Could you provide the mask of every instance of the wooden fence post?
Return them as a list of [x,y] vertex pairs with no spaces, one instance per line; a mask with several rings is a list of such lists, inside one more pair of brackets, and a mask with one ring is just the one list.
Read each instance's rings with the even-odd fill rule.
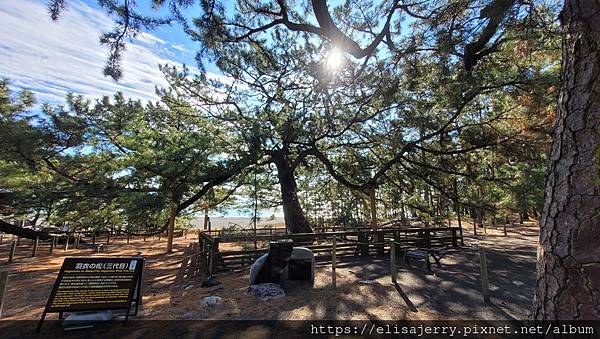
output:
[[17,241],[13,240],[13,242],[12,242],[9,254],[9,263],[13,262],[14,257],[16,252],[17,245]]
[[75,241],[74,246],[75,247],[73,248],[78,249],[81,236],[81,235],[79,232],[75,238],[74,243]]
[[20,244],[21,237],[19,235],[17,238],[17,243],[16,243],[18,247]]
[[218,254],[219,238],[215,237],[210,245],[210,251],[209,274],[212,275],[217,272],[218,268]]
[[396,254],[395,243],[394,239],[389,241],[390,249],[390,267],[391,279],[393,284],[397,284],[397,271]]
[[488,281],[488,277],[487,264],[485,248],[483,247],[479,247],[480,267],[480,273],[482,289],[482,293],[484,301],[485,302],[490,302],[489,286]]
[[215,274],[218,270],[219,256],[219,247],[220,239],[217,237],[216,236],[213,240],[214,252],[215,255],[214,260],[214,270]]
[[368,256],[369,254],[369,245],[367,241],[367,234],[369,234],[365,232],[361,232],[359,233],[358,234],[358,242],[359,242],[358,246],[360,250],[360,255],[363,256]]
[[52,254],[54,246],[55,246],[56,241],[56,237],[54,236],[52,236],[52,239],[50,245],[49,254]]
[[96,231],[94,231],[92,237],[92,247],[95,248],[96,242]]
[[209,250],[209,275],[213,275],[214,273],[214,267],[215,259],[214,261],[215,253],[213,244],[208,244]]
[[458,241],[457,236],[456,229],[451,229],[452,239],[453,246],[458,246]]
[[130,240],[130,235],[131,234],[127,233],[127,244],[129,244]]
[[37,253],[38,243],[39,245],[39,237],[36,237],[34,243],[32,253],[32,257],[35,257]]
[[8,282],[9,271],[9,267],[0,267],[0,317],[1,319],[3,305],[4,303],[4,298],[7,290]]
[[336,288],[336,283],[337,285],[336,278],[336,240],[335,235],[332,240],[333,240],[332,245],[332,282],[333,288]]
[[206,248],[207,259],[207,263],[208,267],[207,266],[209,278],[211,276],[213,272],[212,263],[213,252],[211,248],[210,244],[207,244],[205,248]]
[[457,209],[457,220],[459,229],[461,244],[461,246],[464,246],[463,230],[462,226],[462,222],[461,218],[460,209],[457,204],[456,211]]
[[108,245],[110,242],[110,232],[107,232],[107,240],[106,244]]
[[2,245],[3,241],[3,235],[4,234],[0,233],[0,245]]
[[385,239],[383,231],[378,231],[376,232],[376,236],[377,246],[376,244],[378,254],[384,254]]

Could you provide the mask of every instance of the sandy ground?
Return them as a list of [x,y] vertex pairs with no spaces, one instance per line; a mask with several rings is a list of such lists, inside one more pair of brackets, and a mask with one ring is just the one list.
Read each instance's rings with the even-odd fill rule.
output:
[[[165,238],[132,239],[128,245],[124,238],[112,239],[103,254],[94,254],[91,249],[55,249],[52,255],[48,254],[48,244],[40,245],[37,258],[31,258],[31,241],[22,239],[15,262],[10,265],[9,283],[1,320],[39,319],[63,260],[67,256],[122,256],[141,255],[146,258],[143,306],[137,319],[162,320],[187,319],[372,319],[387,320],[410,319],[525,319],[530,306],[535,278],[535,248],[537,240],[537,227],[532,224],[511,228],[506,238],[500,230],[488,230],[488,235],[469,236],[465,227],[465,248],[446,251],[441,258],[442,268],[433,267],[433,273],[424,271],[419,263],[412,268],[398,268],[398,286],[391,285],[388,256],[362,258],[357,256],[338,263],[336,289],[331,285],[331,264],[327,262],[318,263],[314,285],[284,283],[286,298],[260,302],[255,296],[246,295],[248,271],[221,273],[217,276],[220,285],[202,289],[198,280],[179,285],[174,283],[184,248],[196,238],[176,238],[174,254],[164,255]],[[478,245],[485,246],[487,250],[491,298],[490,305],[482,302],[479,274],[479,261],[476,249]],[[212,295],[221,296],[222,300],[216,305],[206,306],[201,303],[201,298]],[[0,261],[6,263],[8,246],[0,245]],[[57,315],[51,314],[47,319],[55,319]],[[99,237],[98,242],[107,241]],[[8,243],[5,235],[4,244]]]

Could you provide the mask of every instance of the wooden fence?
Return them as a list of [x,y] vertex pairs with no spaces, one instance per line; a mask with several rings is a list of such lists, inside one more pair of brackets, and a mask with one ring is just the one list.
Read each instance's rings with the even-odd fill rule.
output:
[[[272,226],[268,225],[264,226],[257,226],[256,231],[252,228],[246,228],[234,223],[229,223],[229,225],[220,229],[199,230],[199,231],[214,237],[221,237],[231,235],[238,235],[242,234],[249,235],[268,235],[287,234],[287,229],[283,226]],[[372,226],[365,224],[348,224],[342,225],[334,223],[322,223],[314,225],[313,226],[314,233],[322,233],[343,231],[366,230],[372,230]],[[411,218],[404,221],[398,220],[390,220],[379,224],[377,229],[387,229],[410,228],[404,225],[410,225],[415,223],[419,223],[425,226],[425,228],[436,228],[447,226],[444,224],[427,223],[419,219]]]
[[267,248],[240,250],[231,250],[221,251],[218,245],[226,243],[259,242],[263,243],[284,239],[291,239],[296,246],[302,246],[308,248],[315,254],[316,260],[330,260],[334,238],[336,242],[336,257],[382,255],[389,252],[389,240],[393,240],[396,244],[396,251],[406,248],[432,248],[448,246],[456,246],[463,242],[458,227],[439,227],[437,228],[381,229],[375,230],[367,228],[363,228],[346,231],[294,234],[265,234],[249,235],[243,234],[216,236],[203,232],[199,233],[200,250],[206,253],[207,266],[211,274],[221,271],[236,270],[250,265],[261,255],[267,252]]
[[[254,228],[249,228],[227,227],[223,229],[201,230],[199,231],[214,237],[235,236],[243,235],[254,236]],[[344,231],[357,230],[361,229],[368,230],[373,228],[366,226],[350,226],[328,225],[318,225],[314,227],[314,232],[317,233]],[[257,227],[256,231],[256,235],[283,235],[287,234],[287,230],[284,226],[276,227]]]

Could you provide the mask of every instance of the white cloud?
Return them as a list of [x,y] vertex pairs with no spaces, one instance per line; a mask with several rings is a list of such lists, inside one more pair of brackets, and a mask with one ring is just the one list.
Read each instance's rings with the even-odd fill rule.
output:
[[145,32],[140,32],[135,38],[135,40],[151,45],[156,44],[165,44],[165,41],[153,35],[149,34]]
[[106,14],[79,1],[68,1],[68,9],[57,22],[51,22],[44,1],[18,0],[1,0],[0,8],[0,77],[8,77],[16,88],[29,88],[35,92],[39,101],[55,103],[63,101],[66,93],[70,92],[96,98],[105,95],[111,95],[121,90],[125,95],[146,100],[157,100],[154,90],[155,85],[162,86],[166,84],[162,74],[158,69],[159,64],[178,64],[161,56],[151,47],[164,44],[164,41],[151,34],[143,33],[127,45],[123,60],[124,70],[124,78],[117,83],[102,75],[107,55],[107,49],[99,43],[99,34],[112,28],[112,21]]
[[171,48],[175,49],[181,52],[187,53],[190,52],[189,50],[182,45],[178,44],[175,44],[171,45]]

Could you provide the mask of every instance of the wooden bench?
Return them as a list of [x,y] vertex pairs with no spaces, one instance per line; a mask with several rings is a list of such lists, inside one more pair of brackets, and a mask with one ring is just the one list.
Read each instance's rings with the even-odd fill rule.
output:
[[403,250],[403,255],[402,264],[411,267],[409,259],[424,259],[424,268],[431,272],[431,262],[429,258],[433,258],[438,268],[441,268],[441,264],[438,257],[433,249],[424,249],[417,248],[413,249],[407,249]]
[[410,259],[424,259],[424,268],[431,272],[431,258],[433,259],[437,267],[441,268],[441,264],[439,258],[439,250],[445,248],[458,246],[458,237],[455,229],[448,230],[433,231],[427,230],[423,232],[419,232],[418,237],[410,239],[402,239],[406,247],[399,250],[403,253],[402,263],[410,268]]

